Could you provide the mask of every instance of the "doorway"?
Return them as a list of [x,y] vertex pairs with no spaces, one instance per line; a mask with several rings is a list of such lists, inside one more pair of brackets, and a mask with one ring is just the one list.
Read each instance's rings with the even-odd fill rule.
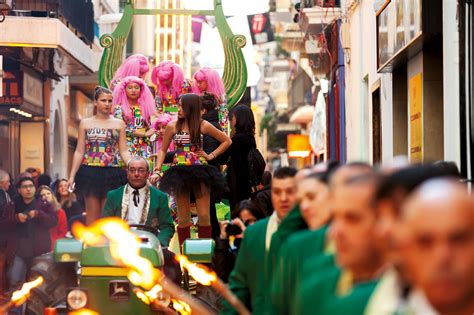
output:
[[372,92],[372,129],[373,149],[372,156],[373,164],[380,163],[382,160],[382,134],[381,117],[381,113],[380,86]]

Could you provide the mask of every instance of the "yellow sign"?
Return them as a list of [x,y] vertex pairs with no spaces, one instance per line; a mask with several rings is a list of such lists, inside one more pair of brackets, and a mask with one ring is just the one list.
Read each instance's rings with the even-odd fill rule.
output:
[[422,73],[418,73],[410,79],[409,84],[409,102],[410,132],[410,162],[421,162],[423,157],[423,101],[422,78]]

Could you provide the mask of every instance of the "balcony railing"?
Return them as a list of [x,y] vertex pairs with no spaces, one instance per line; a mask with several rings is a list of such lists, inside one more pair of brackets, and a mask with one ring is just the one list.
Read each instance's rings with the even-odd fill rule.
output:
[[94,38],[94,17],[92,0],[16,0],[10,13],[12,15],[16,15],[40,17],[49,17],[58,18],[69,27],[76,31],[78,36],[88,44],[92,43]]

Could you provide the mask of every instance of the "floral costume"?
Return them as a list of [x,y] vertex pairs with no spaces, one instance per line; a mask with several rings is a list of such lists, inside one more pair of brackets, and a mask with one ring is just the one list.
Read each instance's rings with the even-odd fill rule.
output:
[[123,120],[126,124],[126,140],[129,151],[132,156],[140,156],[149,159],[150,155],[153,154],[153,149],[149,137],[137,137],[133,135],[133,132],[137,130],[145,132],[149,127],[147,122],[143,119],[140,108],[138,105],[133,106],[132,111],[132,119],[127,119],[124,117],[122,109],[120,105],[115,106],[115,111],[114,116],[119,119]]

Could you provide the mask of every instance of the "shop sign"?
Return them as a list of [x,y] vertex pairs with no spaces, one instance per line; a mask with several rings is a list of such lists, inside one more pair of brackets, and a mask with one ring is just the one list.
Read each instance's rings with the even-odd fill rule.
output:
[[25,72],[24,75],[24,80],[23,84],[24,90],[24,99],[30,103],[37,106],[42,107],[43,105],[43,84],[41,80],[36,78]]
[[3,90],[3,94],[0,98],[0,106],[20,106],[23,102],[23,71],[4,71],[3,76],[3,81],[2,86]]
[[269,13],[265,13],[263,14],[248,15],[248,19],[249,27],[251,32],[252,44],[260,44],[272,41],[274,41],[274,34],[271,26]]

